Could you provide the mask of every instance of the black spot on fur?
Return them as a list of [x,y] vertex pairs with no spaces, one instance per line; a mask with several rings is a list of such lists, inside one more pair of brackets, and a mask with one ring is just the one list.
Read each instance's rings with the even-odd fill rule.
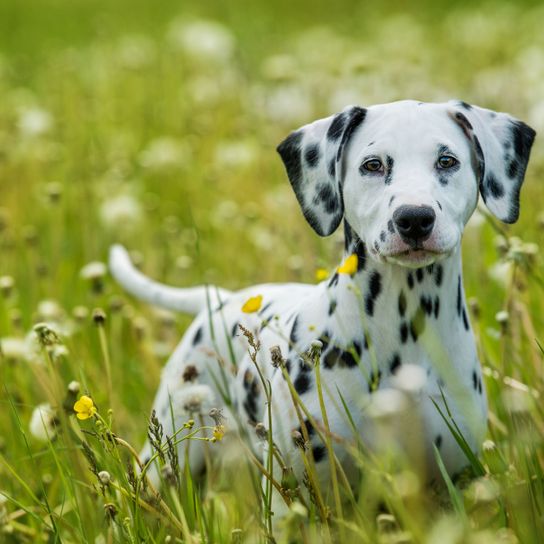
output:
[[468,111],[472,110],[472,106],[469,104],[463,101],[459,101],[458,104],[462,107]]
[[398,300],[398,310],[401,317],[405,315],[407,304],[406,298],[404,293],[401,289]]
[[457,296],[457,300],[456,304],[457,312],[458,316],[461,317],[462,309],[462,287],[461,276],[458,277]]
[[336,272],[331,278],[329,281],[328,286],[329,287],[335,286],[338,282],[339,278],[339,274]]
[[325,446],[321,445],[317,445],[312,447],[312,454],[315,462],[317,463],[321,461],[325,458],[327,452]]
[[438,318],[440,309],[440,300],[438,294],[435,298],[434,303],[434,314],[435,318]]
[[387,224],[388,230],[392,235],[395,232],[394,225],[392,220],[389,220]]
[[298,338],[299,316],[297,315],[293,324],[290,334],[290,345],[293,346],[298,342]]
[[361,348],[357,343],[354,343],[353,349],[357,355],[357,359],[351,351],[347,350],[343,350],[337,347],[332,347],[328,353],[323,357],[322,361],[325,368],[330,369],[336,366],[350,368],[357,366],[357,360],[360,356]]
[[330,141],[337,141],[342,135],[346,124],[347,118],[346,113],[340,113],[335,115],[327,132],[327,139]]
[[400,335],[401,343],[404,344],[407,342],[408,334],[408,327],[406,323],[407,322],[402,322],[400,328]]
[[319,185],[317,189],[317,193],[313,200],[316,205],[320,203],[324,206],[326,213],[334,213],[338,208],[339,202],[336,194],[331,185],[323,183]]
[[463,308],[462,313],[463,324],[465,329],[466,330],[468,331],[470,327],[469,328],[469,323],[467,313],[465,308]]
[[310,387],[311,379],[308,372],[300,372],[294,382],[294,386],[296,391],[300,396],[307,392]]
[[440,210],[442,210],[442,206],[440,202],[441,201],[436,200],[436,202]]
[[518,177],[519,171],[519,164],[517,161],[513,160],[508,163],[507,168],[507,174],[510,179],[514,179]]
[[433,304],[432,300],[430,296],[428,297],[424,295],[423,294],[420,298],[420,306],[423,311],[428,315],[430,316],[432,314],[433,310]]
[[502,198],[504,195],[504,188],[501,182],[500,182],[490,173],[488,173],[484,182],[484,186],[495,199]]
[[441,286],[443,278],[443,268],[441,264],[438,264],[436,267],[435,280],[436,285],[439,287]]
[[434,270],[434,264],[433,264],[426,266],[426,270],[429,275],[432,275]]
[[331,316],[334,312],[337,306],[337,301],[335,300],[331,300],[329,304],[328,313],[329,316]]
[[202,338],[203,331],[202,327],[199,327],[196,332],[193,338],[192,343],[193,346],[197,345],[201,340]]
[[472,376],[473,388],[476,392],[478,388],[478,377],[476,371],[473,371]]
[[380,236],[380,240],[383,242],[385,242],[386,238],[386,235],[385,231],[381,231]]
[[381,291],[381,275],[376,271],[371,274],[369,281],[369,284],[367,296],[365,298],[365,307],[366,313],[370,316],[372,316],[374,311],[374,304]]
[[294,188],[300,181],[302,172],[300,144],[303,136],[302,132],[298,131],[290,134],[277,148],[277,150],[283,161],[289,178]]
[[391,196],[390,200],[389,201],[389,206],[390,208],[395,199],[395,196]]
[[374,248],[377,254],[378,252],[379,254],[380,247],[377,241],[374,241]]
[[412,272],[408,272],[407,277],[407,283],[409,288],[412,289],[413,289],[414,285],[414,280]]
[[386,176],[384,182],[387,186],[391,183],[393,172],[394,161],[392,157],[388,155],[386,157]]
[[395,374],[398,370],[402,364],[400,356],[398,353],[395,353],[391,362],[389,366],[389,371],[390,369],[391,374]]
[[304,155],[306,162],[310,168],[314,168],[319,163],[320,153],[319,144],[315,143],[308,146],[305,151]]
[[424,277],[423,270],[420,268],[419,267],[416,271],[416,276],[418,283],[421,283],[423,281]]
[[273,302],[268,302],[258,311],[258,315],[261,316],[272,306]]

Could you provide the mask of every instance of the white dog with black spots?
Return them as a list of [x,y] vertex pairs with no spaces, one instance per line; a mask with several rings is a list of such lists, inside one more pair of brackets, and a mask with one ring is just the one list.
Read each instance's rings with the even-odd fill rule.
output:
[[[407,454],[428,483],[440,478],[435,453],[436,447],[450,476],[466,467],[468,460],[443,417],[448,412],[470,448],[476,455],[485,436],[487,419],[486,395],[463,290],[461,250],[462,231],[477,206],[479,194],[492,214],[505,223],[515,223],[519,214],[519,195],[535,134],[530,127],[509,115],[458,102],[436,103],[402,101],[365,108],[352,106],[335,115],[308,124],[289,135],[277,148],[305,217],[320,236],[330,235],[343,223],[346,243],[343,264],[326,280],[318,284],[264,284],[233,292],[211,286],[176,288],[155,283],[133,267],[124,248],[114,245],[110,258],[111,273],[127,291],[149,303],[197,315],[165,367],[153,407],[167,434],[172,435],[197,409],[206,416],[211,408],[223,409],[227,434],[245,432],[259,441],[254,428],[268,429],[264,390],[239,325],[251,331],[262,344],[256,360],[272,391],[272,438],[286,466],[291,467],[302,488],[305,468],[302,455],[311,455],[324,485],[331,471],[318,469],[330,452],[323,440],[325,429],[316,380],[308,352],[317,353],[323,396],[335,455],[348,471],[350,464],[349,446],[360,440],[373,452],[399,449]],[[384,443],[375,419],[376,401],[388,405],[400,391],[407,399]],[[200,473],[204,466],[203,444],[192,442],[188,452],[192,472]],[[307,410],[305,415],[295,408],[289,381]],[[272,365],[270,349],[277,345],[284,361]],[[259,311],[243,312],[242,307],[253,296]],[[279,494],[274,498],[274,510],[279,514],[283,503]],[[148,443],[141,454],[145,463],[153,453]]]

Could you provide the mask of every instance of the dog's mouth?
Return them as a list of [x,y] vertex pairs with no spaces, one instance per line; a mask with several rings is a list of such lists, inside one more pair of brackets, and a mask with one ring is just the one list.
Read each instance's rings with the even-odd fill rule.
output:
[[436,261],[446,257],[449,252],[448,252],[419,248],[417,249],[410,249],[385,256],[384,256],[386,260],[409,268],[418,268],[430,265]]

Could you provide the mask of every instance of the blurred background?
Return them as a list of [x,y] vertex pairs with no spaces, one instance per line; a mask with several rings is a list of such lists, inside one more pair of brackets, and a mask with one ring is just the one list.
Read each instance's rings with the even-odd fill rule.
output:
[[[3,352],[1,368],[7,396],[19,415],[0,414],[0,449],[26,474],[24,443],[5,439],[27,425],[36,406],[44,401],[54,404],[31,330],[38,320],[53,324],[62,336],[64,349],[54,356],[62,383],[78,380],[98,403],[104,402],[102,349],[90,316],[94,307],[104,308],[116,395],[111,401],[118,430],[139,445],[161,368],[188,321],[183,317],[156,311],[123,296],[107,276],[104,265],[110,243],[121,242],[131,249],[134,260],[151,276],[177,286],[210,281],[232,288],[268,281],[315,281],[316,268],[333,269],[342,254],[342,234],[319,240],[303,219],[274,147],[292,130],[351,104],[367,105],[408,98],[437,102],[455,98],[515,115],[543,133],[544,127],[544,6],[541,1],[507,2],[384,1],[370,2],[312,0],[161,2],[137,0],[1,0],[0,5],[0,337]],[[534,401],[542,389],[541,356],[534,339],[542,336],[544,301],[540,247],[544,227],[543,144],[538,136],[521,198],[521,220],[512,227],[488,223],[480,212],[474,215],[465,232],[465,283],[484,363],[492,413],[490,436],[515,458],[509,439],[508,399],[503,399],[503,388]],[[534,409],[534,424],[542,431],[543,413]],[[41,462],[50,468],[51,460],[45,455]]]

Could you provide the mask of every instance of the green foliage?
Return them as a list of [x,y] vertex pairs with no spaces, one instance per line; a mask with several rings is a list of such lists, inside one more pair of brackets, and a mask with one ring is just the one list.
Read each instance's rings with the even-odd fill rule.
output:
[[[271,419],[262,423],[269,451],[261,466],[245,446],[233,452],[222,438],[220,425],[205,428],[197,419],[167,439],[148,414],[163,364],[187,325],[187,318],[149,308],[121,294],[102,266],[111,242],[124,242],[148,274],[176,286],[212,282],[232,288],[268,281],[313,281],[316,268],[333,268],[341,253],[341,235],[319,240],[303,220],[274,148],[290,130],[351,103],[373,104],[409,97],[438,102],[452,97],[512,113],[541,131],[544,127],[544,59],[543,8],[537,4],[419,2],[407,13],[398,1],[369,5],[341,0],[332,11],[330,2],[203,2],[183,8],[176,2],[87,2],[10,0],[0,3],[0,371],[0,541],[13,542],[243,542],[263,542],[275,532],[270,504],[272,488],[279,485],[291,507],[278,541],[539,543],[544,525],[544,463],[543,354],[544,278],[539,247],[544,226],[543,149],[537,138],[522,197],[520,223],[506,228],[478,212],[467,228],[464,241],[466,286],[489,398],[489,432],[480,459],[470,458],[475,475],[447,484],[447,492],[423,490],[413,472],[395,469],[369,452],[354,438],[353,456],[364,477],[353,495],[341,466],[331,460],[332,490],[320,489],[311,456],[305,462],[315,501],[304,505],[288,467],[279,475],[271,469],[282,459],[269,440]],[[239,460],[234,466],[209,467],[207,480],[193,480],[187,469],[178,470],[174,442],[196,440]],[[147,431],[155,439],[165,481],[159,495],[133,467]],[[84,394],[91,397],[98,415],[76,420],[73,404]],[[461,445],[464,440],[454,421],[443,414]],[[331,452],[331,433],[321,428],[323,442]],[[261,489],[260,474],[268,474],[268,483]]]

